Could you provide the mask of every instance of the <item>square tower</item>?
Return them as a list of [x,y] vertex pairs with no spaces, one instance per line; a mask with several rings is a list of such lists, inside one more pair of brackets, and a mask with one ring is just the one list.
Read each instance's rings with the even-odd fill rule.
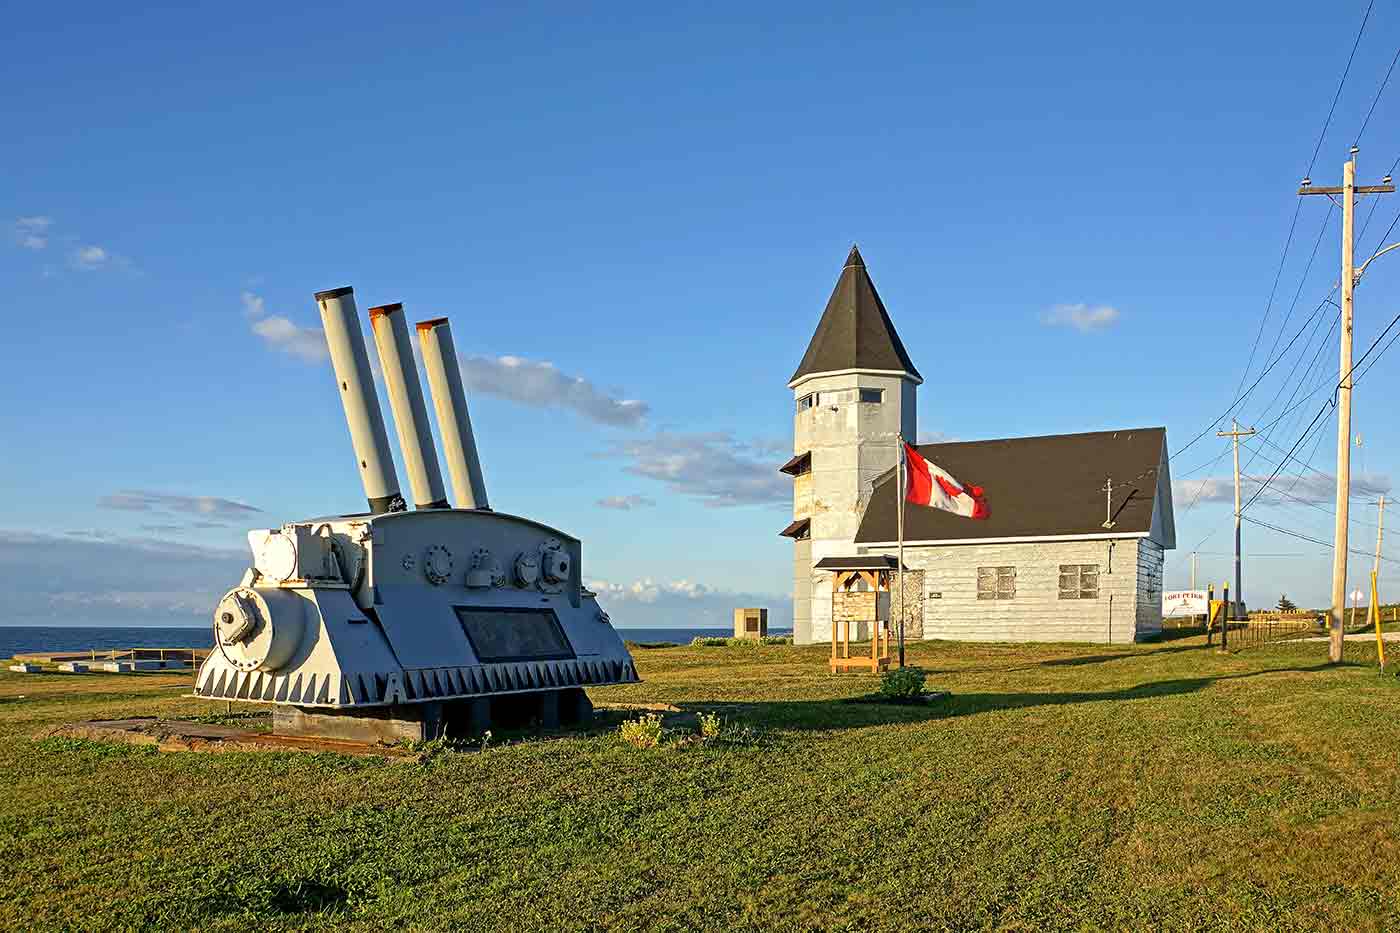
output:
[[853,246],[804,357],[788,385],[795,392],[794,457],[780,469],[794,477],[793,522],[781,533],[794,540],[794,640],[801,645],[831,638],[831,582],[828,574],[813,569],[822,557],[854,555],[856,531],[875,479],[898,464],[899,437],[914,441],[917,421],[916,388],[922,381],[891,322],[857,248]]

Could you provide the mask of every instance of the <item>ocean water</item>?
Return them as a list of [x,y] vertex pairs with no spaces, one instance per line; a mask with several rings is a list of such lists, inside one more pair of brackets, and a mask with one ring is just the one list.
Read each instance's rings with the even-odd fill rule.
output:
[[[211,627],[140,627],[0,626],[0,658],[9,658],[18,652],[57,651],[143,647],[186,648],[207,648],[213,644]],[[674,642],[684,645],[696,636],[723,637],[732,635],[732,630],[704,628],[619,628],[618,632],[625,639],[638,642]],[[791,634],[787,631],[769,631],[774,635]]]

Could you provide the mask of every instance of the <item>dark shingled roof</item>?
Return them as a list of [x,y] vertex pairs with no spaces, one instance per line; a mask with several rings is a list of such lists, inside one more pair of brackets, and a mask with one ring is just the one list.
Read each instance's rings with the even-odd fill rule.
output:
[[814,565],[815,569],[830,570],[893,570],[898,568],[898,562],[896,557],[891,555],[864,555],[851,557],[827,557],[820,560]]
[[[1165,454],[1165,428],[1155,427],[1115,431],[919,445],[919,453],[964,484],[982,486],[991,515],[987,520],[970,520],[939,509],[906,505],[904,536],[906,541],[1098,534],[1131,534],[1151,532],[1159,468]],[[856,543],[895,541],[897,534],[895,470],[891,470],[878,479],[855,538]],[[1113,529],[1105,529],[1106,495],[1103,488],[1109,476],[1113,478]]]
[[790,383],[812,374],[853,369],[861,369],[904,372],[922,383],[921,377],[909,357],[872,282],[858,249],[853,246],[808,348]]

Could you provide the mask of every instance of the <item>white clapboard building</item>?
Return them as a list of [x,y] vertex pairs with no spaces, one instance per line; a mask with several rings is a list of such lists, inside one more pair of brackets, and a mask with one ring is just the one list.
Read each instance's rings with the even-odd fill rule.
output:
[[[1163,552],[1176,546],[1165,428],[1149,427],[1111,431],[919,445],[920,454],[964,483],[984,487],[992,516],[979,522],[918,505],[905,506],[904,591],[906,638],[994,641],[1132,642],[1161,631]],[[898,437],[916,437],[918,372],[908,356],[857,250],[853,247],[806,352],[789,383],[795,397],[794,456],[780,469],[793,477],[793,521],[782,532],[794,546],[794,633],[798,644],[830,640],[832,624],[831,572],[816,567],[824,558],[895,554]]]

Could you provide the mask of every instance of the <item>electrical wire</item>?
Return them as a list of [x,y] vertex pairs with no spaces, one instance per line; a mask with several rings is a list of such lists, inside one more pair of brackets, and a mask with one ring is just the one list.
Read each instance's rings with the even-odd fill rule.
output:
[[1310,176],[1334,114],[1339,99],[1353,63],[1356,52],[1363,35],[1374,5],[1374,0],[1370,0],[1367,7],[1353,45],[1320,134],[1307,170],[1306,175]]
[[[1235,393],[1235,397],[1225,411],[1176,451],[1169,454],[1168,462],[1198,442],[1218,426],[1228,414],[1236,410],[1272,366],[1268,366],[1247,392],[1240,394],[1248,377],[1271,312],[1279,283],[1294,239],[1301,208],[1301,200],[1298,200],[1289,226],[1282,252],[1263,315]],[[1310,177],[1333,118],[1374,6],[1374,0],[1370,0],[1364,14],[1317,140],[1304,176]],[[1357,140],[1361,137],[1380,98],[1388,83],[1390,75],[1388,71],[1357,134]],[[1299,286],[1299,294],[1307,275],[1306,270]],[[1287,318],[1280,329],[1280,338],[1287,325]],[[1320,231],[1317,243],[1321,241],[1322,231]],[[1393,60],[1391,70],[1396,66]],[[1400,60],[1400,50],[1396,57]],[[1308,268],[1312,268],[1310,258]]]
[[[1358,367],[1375,349],[1380,342],[1400,320],[1400,312],[1393,319],[1362,355],[1361,359],[1357,360],[1334,388],[1334,395],[1350,378],[1353,388],[1360,378],[1352,378]],[[1331,407],[1335,407],[1335,401],[1329,400],[1320,409],[1304,433],[1284,457],[1285,462],[1293,455],[1315,428],[1322,416]],[[1277,477],[1283,466],[1279,466],[1251,497],[1248,503],[1241,508],[1241,512],[1245,511]],[[1375,359],[1379,360],[1395,341],[1393,337]],[[1395,336],[1400,337],[1400,330]]]
[[1376,94],[1357,134],[1355,143],[1358,147],[1371,118],[1380,99],[1400,58],[1400,47],[1396,52]]
[[[1290,529],[1285,528],[1247,516],[1242,516],[1243,520],[1256,525],[1315,544],[1330,550],[1334,548],[1333,544]],[[1375,557],[1374,553],[1348,548],[1349,553],[1367,557]],[[1385,562],[1400,564],[1400,561],[1382,554],[1380,559]]]

